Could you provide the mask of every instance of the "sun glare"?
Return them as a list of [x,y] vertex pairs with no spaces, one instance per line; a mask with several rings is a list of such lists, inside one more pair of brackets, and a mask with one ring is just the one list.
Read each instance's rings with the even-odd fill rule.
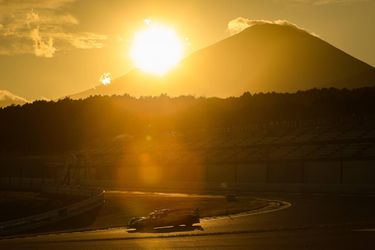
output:
[[148,28],[137,33],[136,34],[133,41],[130,53],[131,58],[136,67],[145,72],[160,75],[164,74],[178,64],[183,55],[183,47],[182,42],[176,32],[172,29],[165,26],[148,23]]

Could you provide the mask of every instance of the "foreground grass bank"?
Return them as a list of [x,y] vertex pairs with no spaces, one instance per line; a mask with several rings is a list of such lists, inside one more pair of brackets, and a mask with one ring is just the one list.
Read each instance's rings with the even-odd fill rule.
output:
[[25,217],[43,213],[69,205],[84,199],[84,197],[78,196],[59,194],[50,194],[35,192],[18,191],[4,190],[0,190],[0,222],[2,222]]

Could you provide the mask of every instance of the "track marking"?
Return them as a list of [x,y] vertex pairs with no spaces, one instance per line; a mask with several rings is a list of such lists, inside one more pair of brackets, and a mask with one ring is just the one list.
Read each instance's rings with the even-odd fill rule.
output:
[[134,191],[126,191],[116,190],[113,190],[109,191],[105,191],[106,194],[124,194],[143,195],[154,195],[172,197],[194,197],[209,198],[213,198],[226,197],[223,195],[208,195],[194,194],[176,193],[172,193],[154,192]]
[[[255,210],[251,210],[246,212],[236,213],[238,214],[227,215],[212,217],[208,217],[202,218],[202,221],[208,221],[224,219],[231,218],[236,218],[246,216],[257,215],[269,213],[274,212],[291,207],[292,205],[291,203],[283,201],[277,201],[271,200],[268,205],[262,208]],[[270,208],[274,206],[275,208]],[[277,205],[275,204],[279,205],[276,207],[275,206]]]

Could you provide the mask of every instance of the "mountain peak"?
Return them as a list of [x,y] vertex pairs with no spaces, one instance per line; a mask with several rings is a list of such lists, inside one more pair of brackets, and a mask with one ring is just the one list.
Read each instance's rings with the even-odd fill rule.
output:
[[270,32],[279,30],[299,32],[305,33],[316,36],[315,34],[310,32],[303,28],[293,23],[286,20],[277,20],[273,21],[261,20],[252,20],[245,18],[241,17],[231,21],[228,25],[228,31],[233,35],[243,32],[245,33],[254,30]]
[[125,93],[136,96],[145,95],[158,95],[165,93],[172,95],[190,95],[217,96],[223,97],[230,96],[237,96],[247,91],[253,92],[291,92],[313,88],[331,87],[342,88],[352,88],[375,85],[375,68],[349,55],[303,29],[286,21],[258,21],[252,23],[249,27],[236,34],[192,54],[183,60],[177,69],[160,79],[144,76],[133,71],[115,81],[109,86],[101,87],[78,94],[72,97],[81,98],[96,94],[121,94]]

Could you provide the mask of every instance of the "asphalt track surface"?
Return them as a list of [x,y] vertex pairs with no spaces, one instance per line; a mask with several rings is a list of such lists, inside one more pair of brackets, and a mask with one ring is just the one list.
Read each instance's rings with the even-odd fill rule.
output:
[[283,209],[272,212],[227,217],[216,219],[203,220],[199,226],[172,228],[163,228],[141,232],[129,231],[124,228],[113,228],[105,230],[52,234],[0,240],[0,249],[140,249],[273,249],[375,249],[375,196],[332,195],[314,194],[264,194],[257,197],[289,202],[291,206],[285,205]]

